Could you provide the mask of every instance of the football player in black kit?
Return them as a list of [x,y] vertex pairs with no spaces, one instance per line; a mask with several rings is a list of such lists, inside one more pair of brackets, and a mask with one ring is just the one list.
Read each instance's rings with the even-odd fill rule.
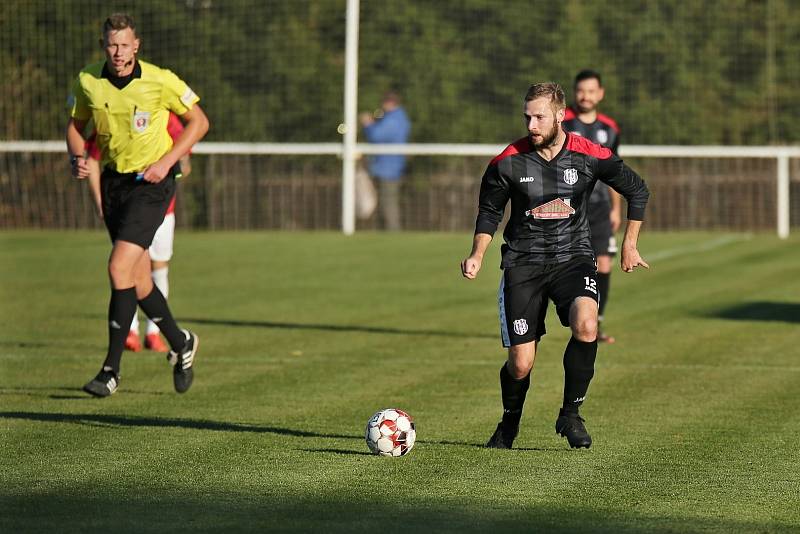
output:
[[637,242],[649,193],[643,180],[608,149],[562,129],[565,112],[565,96],[560,86],[554,83],[540,83],[531,86],[525,96],[523,112],[528,135],[510,145],[490,162],[482,178],[476,226],[471,253],[461,264],[462,276],[473,280],[479,273],[485,252],[504,214],[506,204],[511,201],[510,216],[504,231],[501,266],[503,270],[499,293],[499,312],[503,345],[508,348],[508,358],[499,371],[504,416],[486,446],[493,448],[511,448],[517,433],[538,343],[545,332],[545,319],[549,299],[554,302],[562,325],[571,327],[572,335],[563,357],[565,376],[563,404],[556,421],[556,432],[567,439],[571,447],[591,447],[592,440],[579,413],[593,375],[597,350],[598,306],[595,259],[591,246],[588,222],[589,197],[598,180],[608,184],[623,195],[628,203],[628,222],[622,247],[621,268],[630,273],[637,267],[649,267],[637,251]]
[[[589,225],[591,233],[591,242],[597,261],[597,283],[599,294],[599,317],[598,342],[614,343],[616,339],[603,331],[603,319],[610,289],[610,279],[613,257],[618,252],[614,233],[619,229],[621,222],[621,196],[600,182],[594,189],[589,201]],[[608,116],[598,112],[598,104],[603,100],[604,90],[599,72],[584,70],[576,75],[574,85],[574,105],[567,108],[562,126],[565,131],[575,133],[610,149],[617,155],[620,139],[620,132],[617,123]]]

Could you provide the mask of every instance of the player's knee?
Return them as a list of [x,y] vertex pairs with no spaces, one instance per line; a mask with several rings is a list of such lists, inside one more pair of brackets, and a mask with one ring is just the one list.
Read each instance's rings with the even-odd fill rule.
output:
[[509,361],[507,368],[511,377],[516,380],[520,380],[526,377],[530,372],[532,368],[532,364],[527,362],[515,361]]
[[533,364],[533,353],[529,354],[527,350],[520,349],[519,347],[512,347],[509,352],[509,356],[507,364],[507,369],[509,373],[514,379],[519,380],[525,378],[531,371]]
[[112,281],[115,287],[130,287],[133,283],[133,271],[130,266],[121,262],[111,260],[108,264],[108,272],[110,280]]
[[597,271],[600,273],[608,273],[611,271],[612,265],[611,257],[608,255],[598,255],[596,259],[597,261]]
[[597,338],[598,328],[598,322],[596,317],[578,318],[573,325],[572,328],[573,337],[583,342],[592,342]]

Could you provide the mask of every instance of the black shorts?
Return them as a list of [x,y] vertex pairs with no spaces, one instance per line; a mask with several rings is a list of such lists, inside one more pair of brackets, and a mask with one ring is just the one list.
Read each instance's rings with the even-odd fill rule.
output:
[[161,182],[154,184],[138,179],[136,173],[122,174],[107,168],[103,172],[101,178],[101,195],[104,220],[112,242],[119,240],[131,242],[147,249],[151,244],[156,231],[163,221],[169,204],[175,193],[175,171],[180,168],[176,165]]
[[605,255],[614,256],[617,251],[616,239],[612,231],[610,216],[610,210],[606,204],[605,208],[602,204],[598,206],[590,204],[589,214],[590,238],[592,248],[594,252],[595,256]]
[[596,266],[592,258],[580,257],[563,263],[555,264],[534,264],[511,267],[504,270],[498,294],[501,334],[503,346],[508,347],[539,340],[546,332],[545,319],[549,300],[553,300],[562,325],[569,326],[569,310],[574,300],[579,297],[589,297],[599,303],[596,281]]

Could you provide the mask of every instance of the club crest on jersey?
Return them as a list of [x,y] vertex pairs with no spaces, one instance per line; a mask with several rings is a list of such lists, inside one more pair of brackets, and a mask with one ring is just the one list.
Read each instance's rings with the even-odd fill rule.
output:
[[575,209],[570,206],[569,199],[565,199],[558,198],[527,211],[526,210],[525,215],[534,217],[536,219],[564,219],[568,218],[575,213]]
[[524,335],[528,330],[528,325],[526,319],[518,319],[513,321],[513,326],[514,332],[518,335]]
[[570,168],[564,171],[564,182],[569,185],[574,185],[578,180],[578,173],[576,169]]
[[145,131],[150,124],[151,120],[151,112],[137,112],[133,115],[133,128],[137,133],[141,133]]
[[598,130],[596,133],[596,140],[599,144],[604,145],[608,140],[608,132],[604,130]]

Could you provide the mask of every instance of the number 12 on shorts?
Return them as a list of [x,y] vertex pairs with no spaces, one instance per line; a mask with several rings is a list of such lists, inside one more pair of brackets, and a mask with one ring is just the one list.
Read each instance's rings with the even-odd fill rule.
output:
[[585,286],[585,290],[597,294],[597,285],[596,280],[588,276],[584,276]]

